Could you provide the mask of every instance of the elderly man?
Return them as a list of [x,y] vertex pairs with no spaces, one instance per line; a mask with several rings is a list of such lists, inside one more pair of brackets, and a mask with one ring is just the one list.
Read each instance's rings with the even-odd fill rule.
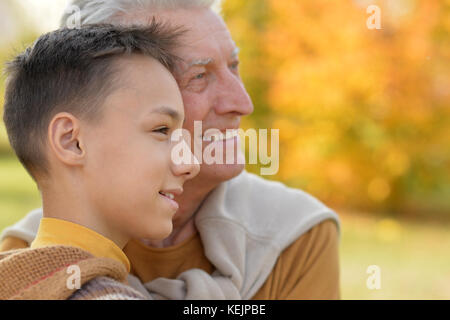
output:
[[[289,188],[280,183],[268,181],[245,171],[243,163],[235,160],[232,164],[202,163],[200,175],[185,184],[184,192],[174,198],[179,204],[179,209],[173,219],[173,233],[162,242],[149,239],[135,239],[126,246],[125,251],[132,265],[130,283],[140,290],[155,294],[161,298],[178,299],[189,298],[212,299],[340,299],[338,246],[339,240],[339,220],[337,215],[315,198],[299,190]],[[252,113],[253,106],[241,80],[238,69],[238,50],[218,10],[220,2],[211,0],[76,0],[71,4],[80,9],[81,23],[146,24],[154,18],[184,28],[184,45],[175,52],[181,59],[175,73],[183,97],[186,119],[184,128],[189,130],[194,141],[194,121],[202,121],[202,134],[213,127],[222,131],[239,128],[241,117]],[[15,225],[6,229],[2,235],[2,250],[28,246],[35,236],[42,214],[42,210],[35,210]],[[217,141],[203,141],[203,149],[212,143],[222,144],[225,153],[235,151],[237,136]],[[73,17],[66,13],[62,20],[63,27]]]

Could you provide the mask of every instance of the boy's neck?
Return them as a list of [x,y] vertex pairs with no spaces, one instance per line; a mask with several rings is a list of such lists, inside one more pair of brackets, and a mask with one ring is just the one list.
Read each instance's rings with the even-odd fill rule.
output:
[[83,193],[75,190],[67,191],[63,188],[56,190],[52,189],[42,190],[43,216],[45,217],[65,220],[70,222],[75,223],[90,229],[98,233],[112,241],[122,250],[126,244],[130,239],[125,237],[108,225],[106,221],[102,221],[99,214],[90,206],[89,201]]

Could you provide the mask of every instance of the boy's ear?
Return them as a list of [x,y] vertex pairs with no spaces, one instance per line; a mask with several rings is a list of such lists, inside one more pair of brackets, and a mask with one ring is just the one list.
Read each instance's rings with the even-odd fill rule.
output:
[[53,154],[63,163],[74,166],[82,164],[85,156],[85,150],[84,145],[81,140],[80,129],[80,120],[69,113],[63,112],[54,116],[49,124],[48,131],[49,147]]

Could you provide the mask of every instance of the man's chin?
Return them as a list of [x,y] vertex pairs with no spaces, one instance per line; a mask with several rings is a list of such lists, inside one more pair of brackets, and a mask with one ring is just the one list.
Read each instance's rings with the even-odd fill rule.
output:
[[[180,208],[173,218],[174,227],[175,229],[185,224],[192,216],[192,213],[198,208],[190,208],[191,200],[189,196],[190,193],[200,196],[202,201],[207,196],[209,192],[216,188],[218,185],[235,177],[242,173],[245,168],[245,164],[214,164],[208,165],[204,163],[201,165],[200,172],[196,177],[191,180],[189,180],[183,185],[184,191],[182,197],[184,198],[180,203]],[[190,209],[194,209],[191,213]]]
[[202,164],[198,178],[202,180],[206,183],[212,183],[219,184],[226,181],[231,179],[239,175],[245,168],[245,164],[211,164],[213,165]]

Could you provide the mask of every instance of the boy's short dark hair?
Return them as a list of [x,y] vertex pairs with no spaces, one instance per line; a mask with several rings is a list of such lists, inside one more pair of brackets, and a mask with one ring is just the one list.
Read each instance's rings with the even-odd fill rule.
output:
[[48,126],[53,116],[60,112],[68,112],[87,120],[98,119],[101,104],[105,99],[119,84],[115,75],[117,68],[114,62],[118,57],[135,53],[147,55],[157,60],[172,72],[177,58],[172,54],[173,50],[178,44],[178,39],[182,31],[164,24],[158,23],[153,20],[148,27],[120,27],[106,24],[98,25],[86,25],[76,29],[60,29],[43,35],[29,48],[6,65],[7,80],[3,118],[5,123],[10,143],[19,159],[34,179],[36,172],[48,174],[48,165],[44,150]]

